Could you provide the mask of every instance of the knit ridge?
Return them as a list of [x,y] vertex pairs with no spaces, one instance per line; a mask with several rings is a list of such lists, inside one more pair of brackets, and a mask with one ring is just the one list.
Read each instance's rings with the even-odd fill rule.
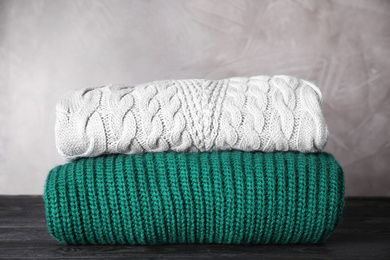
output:
[[317,243],[326,241],[340,220],[344,204],[344,182],[343,171],[333,156],[325,152],[310,154],[291,152],[277,152],[273,153],[230,151],[195,153],[178,153],[172,152],[125,155],[121,154],[100,156],[95,158],[84,158],[56,167],[49,173],[46,183],[44,196],[48,226],[51,235],[62,243],[69,244],[142,244],[147,245],[181,243],[266,244]]

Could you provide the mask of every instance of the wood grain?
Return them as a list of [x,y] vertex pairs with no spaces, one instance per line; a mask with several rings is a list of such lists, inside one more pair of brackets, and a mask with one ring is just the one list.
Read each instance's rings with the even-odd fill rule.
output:
[[346,206],[342,220],[335,232],[325,244],[317,245],[221,245],[212,244],[143,246],[120,245],[116,246],[69,246],[58,243],[48,232],[46,224],[44,203],[41,196],[0,196],[0,259],[7,258],[47,258],[51,259],[60,258],[77,258],[114,259],[146,258],[151,259],[158,258],[181,259],[197,258],[210,259],[226,258],[267,259],[295,259],[299,258],[322,259],[390,259],[390,199],[380,198],[347,198]]

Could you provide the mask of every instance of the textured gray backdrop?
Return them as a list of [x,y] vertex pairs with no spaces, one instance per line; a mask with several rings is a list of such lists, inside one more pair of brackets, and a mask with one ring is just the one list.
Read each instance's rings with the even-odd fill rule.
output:
[[250,76],[264,74],[287,74],[314,81],[324,94],[324,113],[331,135],[326,150],[334,154],[344,168],[346,179],[347,195],[390,195],[390,1],[357,1],[353,0],[333,1],[158,1],[101,1],[97,0],[81,1],[8,1],[0,0],[0,194],[42,194],[47,171],[65,161],[57,154],[54,142],[54,107],[58,99],[68,90],[114,83],[134,84],[156,80],[175,78],[201,78],[218,79],[234,76]]

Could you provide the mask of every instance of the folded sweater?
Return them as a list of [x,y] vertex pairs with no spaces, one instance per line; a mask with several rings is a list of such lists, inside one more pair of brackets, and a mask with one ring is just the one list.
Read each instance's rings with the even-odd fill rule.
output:
[[57,148],[60,154],[70,159],[116,153],[131,154],[168,151],[185,152],[195,152],[225,150],[258,151],[287,151],[314,152],[322,150],[327,142],[328,130],[322,114],[322,97],[319,89],[310,82],[287,76],[258,76],[247,78],[232,78],[221,80],[173,80],[159,81],[133,86],[113,85],[74,91],[65,96],[57,105],[55,132]]
[[325,153],[306,154],[294,152],[282,152],[268,153],[258,152],[225,151],[221,152],[185,153],[151,153],[131,155],[109,155],[92,158],[82,158],[55,168],[48,175],[44,196],[49,230],[53,237],[66,244],[142,244],[147,245],[173,243],[275,244],[298,243],[313,243],[324,242],[335,228],[341,216],[344,202],[344,182],[342,169],[332,155]]

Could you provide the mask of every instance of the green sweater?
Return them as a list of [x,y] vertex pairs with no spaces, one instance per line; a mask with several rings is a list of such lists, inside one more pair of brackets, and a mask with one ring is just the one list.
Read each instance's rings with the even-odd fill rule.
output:
[[83,158],[54,168],[48,175],[44,195],[49,230],[53,237],[66,244],[144,244],[149,245],[171,243],[273,244],[300,243],[314,243],[323,242],[328,238],[339,222],[344,204],[344,179],[342,170],[333,156],[327,153],[306,154],[293,152],[282,152],[270,153],[256,152],[224,151],[208,153],[151,153],[132,155],[111,155],[92,158]]

